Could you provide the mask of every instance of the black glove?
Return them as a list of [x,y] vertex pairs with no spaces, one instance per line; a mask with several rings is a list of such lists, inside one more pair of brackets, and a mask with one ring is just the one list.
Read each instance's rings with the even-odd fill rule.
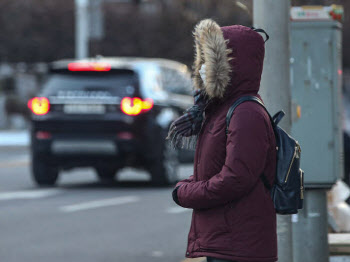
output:
[[173,190],[172,195],[173,201],[178,205],[180,205],[179,202],[177,194],[177,191],[180,186],[178,186]]

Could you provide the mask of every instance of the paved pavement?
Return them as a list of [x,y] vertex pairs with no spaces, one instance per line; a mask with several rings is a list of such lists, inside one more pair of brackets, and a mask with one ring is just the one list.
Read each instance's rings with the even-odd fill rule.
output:
[[[38,188],[31,180],[29,168],[28,136],[26,132],[0,132],[0,262],[60,262],[64,261],[73,262],[160,262],[205,262],[205,259],[184,260],[184,255],[191,215],[191,211],[176,206],[171,199],[172,188],[153,188],[148,182],[149,178],[147,173],[129,169],[122,171],[119,175],[119,182],[107,185],[99,183],[91,169],[81,169],[63,173],[56,188]],[[180,167],[180,178],[187,178],[192,172],[192,165],[185,165]],[[345,262],[350,261],[349,256],[332,256],[330,262]]]
[[[105,185],[98,182],[93,171],[88,169],[83,169],[63,173],[57,188],[38,189],[31,180],[29,170],[29,156],[27,147],[0,147],[0,153],[0,261],[9,262],[49,262],[75,261],[94,262],[149,262],[165,261],[170,262],[179,262],[183,260],[190,221],[191,211],[177,207],[171,199],[171,188],[154,188],[148,184],[148,173],[132,170],[124,170],[120,175],[121,183]],[[192,172],[192,166],[181,166],[180,173],[182,177],[188,177]]]

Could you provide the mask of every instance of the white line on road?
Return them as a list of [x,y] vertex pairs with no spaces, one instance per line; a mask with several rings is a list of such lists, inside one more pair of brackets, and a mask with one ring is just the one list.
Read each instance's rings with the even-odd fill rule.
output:
[[135,196],[128,196],[124,197],[119,197],[108,199],[92,201],[88,202],[60,207],[61,212],[73,212],[97,208],[110,206],[119,205],[130,203],[137,202],[141,199],[140,198]]
[[62,192],[62,190],[56,189],[48,189],[46,190],[32,190],[24,191],[6,192],[0,193],[0,200],[9,200],[28,199],[35,199],[47,197],[51,196],[56,195]]
[[176,206],[174,207],[172,207],[168,208],[166,212],[172,214],[184,213],[185,212],[191,211],[191,209],[184,208]]
[[154,257],[163,257],[164,256],[164,252],[157,250],[156,251],[152,251],[151,256]]
[[25,166],[29,165],[30,161],[30,160],[29,156],[22,156],[15,159],[14,159],[3,161],[0,162],[0,168],[7,168],[14,167]]

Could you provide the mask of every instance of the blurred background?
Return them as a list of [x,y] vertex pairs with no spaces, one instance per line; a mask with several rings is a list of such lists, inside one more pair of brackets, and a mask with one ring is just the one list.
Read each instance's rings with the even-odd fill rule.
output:
[[[192,104],[191,66],[194,53],[192,31],[196,23],[205,18],[212,18],[221,25],[241,24],[247,26],[253,26],[253,0],[192,0],[95,0],[89,1],[59,0],[0,0],[0,7],[0,250],[0,260],[5,262],[20,261],[165,261],[169,262],[186,261],[184,257],[192,211],[176,207],[171,198],[172,185],[178,180],[192,175],[193,151],[174,151],[163,142],[170,123]],[[350,2],[345,0],[291,0],[291,6],[315,5],[329,7],[334,4],[343,6],[342,17],[329,19],[342,23],[341,38],[336,44],[342,45],[340,74],[342,127],[341,157],[339,161],[344,176],[329,195],[329,233],[342,233],[341,248],[335,244],[339,239],[329,244],[333,261],[347,261],[350,250],[350,224],[349,191],[350,154],[350,74]],[[339,254],[343,260],[335,260]]]
[[[93,11],[91,17],[89,48],[89,55],[118,56],[158,57],[172,59],[191,66],[193,55],[193,41],[191,33],[195,24],[203,18],[210,17],[216,20],[220,25],[237,24],[251,26],[253,22],[252,9],[252,1],[175,1],[126,1],[110,0],[100,1],[96,0],[100,3],[98,11],[92,4]],[[75,57],[75,1],[33,0],[18,0],[14,1],[2,0],[0,4],[1,15],[0,64],[1,119],[0,124],[1,129],[28,127],[27,99],[38,92],[42,80],[48,70],[48,63],[59,59]],[[350,51],[348,47],[350,39],[349,16],[345,16],[343,23],[343,54],[342,59],[344,70],[343,74],[344,92],[347,92],[349,83]],[[341,4],[346,11],[350,3],[346,1],[311,1],[293,0],[291,4],[296,6],[312,4],[322,5]]]

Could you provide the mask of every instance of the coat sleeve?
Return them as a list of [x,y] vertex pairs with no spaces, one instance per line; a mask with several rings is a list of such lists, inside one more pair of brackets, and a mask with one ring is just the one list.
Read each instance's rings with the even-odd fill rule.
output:
[[176,188],[183,184],[189,183],[194,181],[194,177],[192,174],[189,178],[182,180],[177,183],[175,187]]
[[182,180],[177,183],[173,191],[172,192],[172,197],[175,203],[179,205],[179,202],[177,194],[178,188],[183,184],[184,184],[194,181],[194,177],[193,175],[191,176],[187,179]]
[[251,190],[257,182],[264,169],[269,146],[268,131],[266,121],[261,113],[254,110],[243,109],[237,109],[232,118],[229,127],[226,143],[226,156],[225,163],[220,172],[207,181],[193,181],[181,183],[177,191],[179,205],[186,208],[201,209],[216,207],[241,198]]
[[188,178],[180,181],[176,184],[176,185],[172,193],[172,195],[173,199],[176,204],[180,205],[179,200],[177,196],[177,191],[182,184],[191,183],[189,182],[195,181],[192,179],[194,179],[193,175]]

